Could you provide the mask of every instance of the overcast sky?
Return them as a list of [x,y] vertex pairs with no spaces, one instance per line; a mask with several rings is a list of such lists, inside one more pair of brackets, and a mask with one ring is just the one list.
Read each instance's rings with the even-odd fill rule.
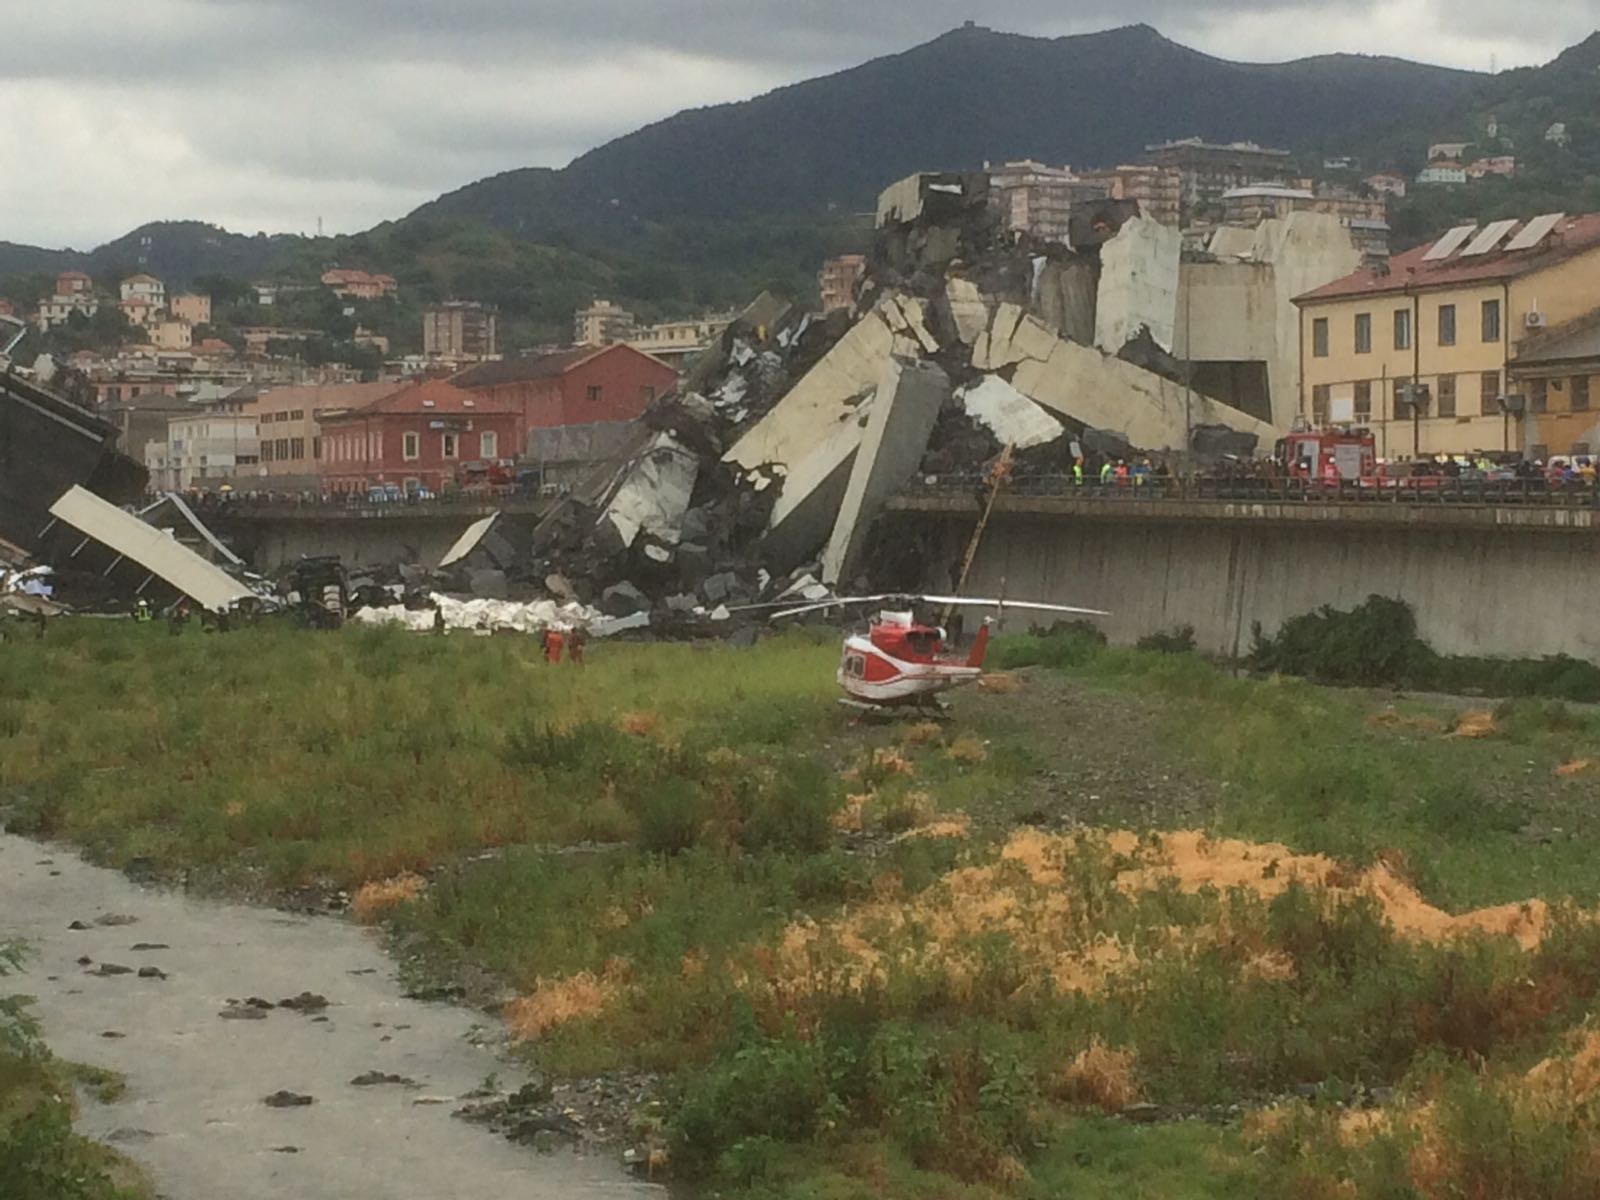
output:
[[1600,0],[1545,0],[1533,8],[1498,0],[577,0],[0,0],[0,240],[86,249],[152,219],[199,218],[242,232],[268,231],[351,232],[403,214],[422,201],[491,173],[526,165],[560,166],[590,147],[683,108],[739,98],[916,45],[970,18],[1002,31],[1055,36],[1146,20],[1173,39],[1223,57],[1267,62],[1333,51],[1384,53],[1481,70],[1544,62],[1600,24]]

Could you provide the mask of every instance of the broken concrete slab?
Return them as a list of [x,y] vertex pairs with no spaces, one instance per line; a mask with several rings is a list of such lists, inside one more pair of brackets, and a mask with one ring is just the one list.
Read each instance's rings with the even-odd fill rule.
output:
[[689,507],[699,470],[699,459],[669,434],[661,433],[626,471],[605,512],[605,517],[615,529],[625,547],[631,547],[641,531],[666,544],[674,544],[680,539],[682,518]]
[[506,572],[498,569],[485,568],[471,571],[469,575],[469,589],[475,597],[506,600],[508,593],[508,584]]
[[831,585],[851,576],[866,541],[868,530],[883,502],[916,472],[939,414],[950,393],[950,379],[937,364],[890,359],[878,386],[868,423],[854,459],[844,495],[822,563],[822,582]]
[[651,606],[651,601],[638,587],[626,581],[605,588],[602,594],[600,608],[605,614],[612,617],[620,617],[642,612],[648,612]]
[[496,512],[471,524],[441,558],[438,564],[439,569],[444,569],[462,560],[475,549],[499,518],[500,514]]
[[1094,349],[1058,339],[1045,362],[1031,359],[1019,364],[1012,382],[1018,392],[1057,413],[1088,428],[1115,432],[1133,446],[1145,450],[1184,449],[1193,429],[1203,425],[1220,425],[1256,436],[1260,445],[1270,445],[1276,436],[1275,427],[1198,393],[1185,394],[1184,386]]
[[1064,433],[1064,426],[1035,402],[1019,392],[1009,382],[997,375],[988,375],[977,384],[965,387],[957,393],[957,398],[971,418],[991,431],[1002,445],[1010,444],[1020,451],[1056,440]]
[[220,611],[239,601],[254,597],[254,592],[165,533],[109,503],[80,486],[74,485],[50,507],[50,515],[102,544],[121,557],[133,561],[209,610]]
[[1095,345],[1114,354],[1143,328],[1147,328],[1158,344],[1168,351],[1172,349],[1177,321],[1179,273],[1182,244],[1182,231],[1141,215],[1128,221],[1100,250],[1101,268],[1095,312]]
[[973,346],[981,334],[986,333],[989,323],[989,311],[976,284],[960,277],[952,277],[946,281],[945,294],[959,338],[965,345]]

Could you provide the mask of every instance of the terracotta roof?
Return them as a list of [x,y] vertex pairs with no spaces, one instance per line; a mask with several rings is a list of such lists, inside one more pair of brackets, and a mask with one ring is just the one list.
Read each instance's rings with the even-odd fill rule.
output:
[[387,414],[422,414],[487,415],[519,413],[521,408],[513,403],[489,401],[443,379],[430,379],[391,389],[381,396],[334,419]]
[[480,364],[466,369],[451,377],[451,382],[459,387],[470,388],[554,378],[595,356],[609,351],[629,348],[619,344],[601,347],[586,346],[544,355],[521,357]]
[[[1390,258],[1385,271],[1365,268],[1295,298],[1296,304],[1401,293],[1492,281],[1507,280],[1547,268],[1600,245],[1600,213],[1566,218],[1538,246],[1522,251],[1501,251],[1464,258],[1458,253],[1434,262],[1423,261],[1433,242]],[[1523,222],[1502,240],[1502,246],[1510,243],[1527,223]]]

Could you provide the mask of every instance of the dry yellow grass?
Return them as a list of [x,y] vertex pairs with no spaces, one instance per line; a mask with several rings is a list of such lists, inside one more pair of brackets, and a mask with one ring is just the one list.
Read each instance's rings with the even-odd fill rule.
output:
[[1493,736],[1499,732],[1499,728],[1491,712],[1484,710],[1469,710],[1461,715],[1454,728],[1447,736],[1459,739],[1479,739]]
[[427,885],[424,879],[412,873],[404,873],[385,880],[367,882],[359,888],[352,899],[351,912],[354,919],[363,924],[376,924],[389,911],[415,899]]
[[1579,758],[1557,766],[1554,770],[1555,777],[1566,779],[1579,777],[1595,773],[1600,767],[1600,759],[1590,758]]
[[897,842],[906,840],[925,839],[964,839],[971,835],[971,819],[965,814],[956,813],[910,829],[896,836],[893,840]]
[[914,766],[897,747],[879,747],[873,754],[873,767],[890,775],[900,775],[911,776],[916,772]]
[[902,744],[909,747],[923,746],[941,739],[942,729],[937,723],[929,721],[923,721],[910,726],[903,732],[901,739]]
[[660,722],[659,714],[647,711],[632,711],[624,713],[619,719],[618,726],[621,731],[633,736],[647,736],[653,733],[659,728]]
[[1439,721],[1430,716],[1405,714],[1390,706],[1378,712],[1371,714],[1365,722],[1370,728],[1408,730],[1421,733],[1436,734],[1442,731],[1443,727]]
[[1013,674],[1004,672],[992,672],[981,675],[976,686],[981,693],[1001,695],[1014,693],[1022,689],[1023,683],[1019,677]]
[[[1452,915],[1431,905],[1387,862],[1359,872],[1322,855],[1298,855],[1283,845],[1214,838],[1193,830],[1143,837],[1125,831],[1082,840],[1029,829],[1014,832],[993,864],[955,868],[930,887],[909,896],[888,891],[826,922],[804,921],[789,925],[775,947],[757,951],[755,971],[735,970],[736,983],[767,997],[774,1012],[800,1011],[811,998],[852,993],[885,984],[895,971],[941,978],[955,997],[969,995],[985,969],[979,946],[990,936],[1001,934],[1029,970],[1025,989],[1047,980],[1057,993],[1096,994],[1113,978],[1154,957],[1191,952],[1200,942],[1227,942],[1234,937],[1226,921],[1198,930],[1151,930],[1142,935],[1138,951],[1095,928],[1072,863],[1082,853],[1112,855],[1122,864],[1105,883],[1129,896],[1174,885],[1186,893],[1242,889],[1271,900],[1296,883],[1317,891],[1331,907],[1363,896],[1374,900],[1400,936],[1433,942],[1476,933],[1510,937],[1527,949],[1539,944],[1549,920],[1548,907],[1539,899]],[[1270,979],[1291,978],[1293,963],[1247,942],[1238,945],[1241,977]],[[912,836],[935,836],[931,815]]]
[[830,815],[829,821],[834,829],[845,832],[859,832],[863,829],[865,809],[874,797],[871,792],[850,794],[846,796],[843,806]]
[[963,736],[951,743],[946,752],[949,758],[962,765],[976,765],[986,761],[987,751],[982,741],[972,736]]
[[1063,1068],[1058,1078],[1058,1091],[1063,1099],[1083,1104],[1091,1104],[1110,1114],[1120,1113],[1140,1099],[1135,1072],[1135,1057],[1132,1051],[1107,1047],[1098,1037],[1093,1037],[1088,1046]]
[[540,978],[529,995],[512,999],[505,1008],[504,1017],[512,1036],[519,1041],[536,1040],[552,1029],[566,1023],[600,1015],[617,994],[618,986],[609,973],[601,975],[585,971],[562,979],[550,981]]

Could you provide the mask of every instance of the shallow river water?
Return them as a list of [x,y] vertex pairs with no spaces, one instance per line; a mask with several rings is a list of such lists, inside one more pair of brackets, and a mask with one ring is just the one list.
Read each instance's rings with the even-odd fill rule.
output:
[[[666,1194],[635,1180],[610,1158],[535,1153],[450,1116],[459,1098],[496,1072],[504,1088],[522,1080],[493,1050],[498,1028],[477,1045],[471,1035],[490,1020],[462,1007],[408,1000],[374,934],[341,921],[212,902],[136,884],[119,873],[89,866],[69,851],[0,832],[0,937],[22,937],[34,950],[23,974],[0,982],[0,990],[33,994],[48,1044],[58,1056],[122,1072],[128,1089],[115,1104],[84,1101],[79,1131],[113,1145],[145,1168],[161,1196],[176,1200],[425,1200],[473,1196],[580,1199]],[[273,1002],[305,992],[322,995],[330,1006],[314,1014],[273,1007],[260,1019],[222,1018],[230,1003],[256,996]],[[373,1071],[406,1077],[417,1085],[353,1086],[350,1080]],[[263,1099],[281,1091],[313,1097],[310,1105],[270,1108]]]

